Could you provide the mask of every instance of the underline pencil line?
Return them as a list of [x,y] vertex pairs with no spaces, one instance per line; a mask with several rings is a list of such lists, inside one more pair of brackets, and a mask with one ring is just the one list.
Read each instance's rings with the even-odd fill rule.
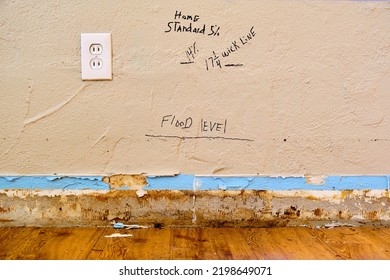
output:
[[225,67],[238,67],[243,66],[243,64],[225,64]]
[[228,137],[216,136],[185,136],[167,135],[157,135],[145,134],[146,137],[157,138],[164,138],[183,139],[181,140],[190,139],[188,140],[195,139],[214,139],[238,141],[247,141],[251,142],[255,141],[253,139],[241,138]]

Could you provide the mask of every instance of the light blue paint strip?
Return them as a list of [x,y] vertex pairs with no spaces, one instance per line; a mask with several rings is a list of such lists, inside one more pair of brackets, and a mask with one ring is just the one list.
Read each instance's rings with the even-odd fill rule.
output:
[[45,189],[43,190],[52,189],[75,190],[91,189],[92,190],[109,190],[109,185],[101,180],[104,178],[100,176],[92,177],[68,177],[46,176],[21,176],[17,177],[13,176],[8,176],[6,177],[0,177],[0,189]]
[[380,189],[384,190],[388,189],[388,181],[390,176],[330,176],[324,179],[323,184],[316,185],[307,183],[307,180],[303,177],[234,177],[197,177],[201,182],[200,190],[216,190],[220,189],[233,190],[241,190],[245,189],[250,190],[361,190]]
[[[148,190],[193,190],[195,184],[197,190],[373,190],[371,189],[386,190],[389,188],[390,175],[376,176],[330,176],[325,178],[323,184],[311,184],[303,177],[278,177],[256,176],[251,177],[241,176],[230,177],[216,176],[198,176],[181,174],[174,176],[150,176],[146,178],[148,185],[143,189]],[[46,189],[81,190],[85,189],[96,190],[109,190],[109,185],[101,180],[104,178],[101,176],[90,177],[92,176],[73,177],[61,176],[6,176],[0,178],[0,189]],[[125,187],[122,189],[129,189]]]
[[147,177],[147,180],[148,184],[145,188],[145,190],[193,190],[193,186],[195,177],[192,175],[188,175],[178,174],[180,175],[170,176],[151,176]]

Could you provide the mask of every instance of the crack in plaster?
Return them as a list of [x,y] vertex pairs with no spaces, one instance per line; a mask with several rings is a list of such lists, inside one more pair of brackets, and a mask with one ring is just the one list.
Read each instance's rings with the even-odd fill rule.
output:
[[116,148],[121,141],[128,138],[129,137],[122,137],[116,141],[113,146],[110,150],[111,150],[111,154],[109,158],[108,158],[104,164],[104,167],[102,169],[102,173],[106,173],[107,167],[110,162],[114,156]]
[[111,128],[112,127],[108,127],[104,133],[91,145],[93,146],[90,146],[90,149],[94,148],[98,143],[104,139],[108,132]]
[[72,96],[64,101],[59,103],[54,106],[35,116],[29,118],[24,121],[24,127],[37,122],[50,116],[54,114],[59,111],[67,105],[75,98],[77,97],[80,92],[81,92],[91,84],[84,83]]
[[28,84],[29,89],[28,94],[26,100],[27,106],[24,118],[23,125],[22,129],[21,129],[17,138],[13,143],[3,154],[6,155],[16,146],[20,143],[22,134],[24,133],[25,128],[29,125],[37,122],[59,111],[68,104],[81,92],[90,84],[83,84],[71,97],[64,101],[35,116],[28,118],[30,112],[31,96],[33,89],[34,81],[31,79],[29,79],[29,86]]

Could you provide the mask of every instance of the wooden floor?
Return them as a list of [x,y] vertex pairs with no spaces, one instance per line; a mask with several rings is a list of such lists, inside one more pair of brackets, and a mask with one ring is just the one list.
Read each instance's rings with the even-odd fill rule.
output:
[[[359,227],[355,228],[314,229],[306,228],[253,228],[249,229],[237,228],[188,228],[119,230],[110,228],[0,228],[0,259],[7,259],[74,260],[97,259],[110,260],[134,259],[141,260],[162,259],[166,260],[179,259],[225,260],[234,259],[269,259],[273,260],[284,259],[306,260],[345,259],[390,259],[390,228]],[[130,237],[112,238],[104,237],[113,233],[134,234]]]

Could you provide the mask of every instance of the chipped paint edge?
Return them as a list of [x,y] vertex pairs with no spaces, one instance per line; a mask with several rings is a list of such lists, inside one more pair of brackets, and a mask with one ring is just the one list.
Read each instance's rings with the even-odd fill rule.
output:
[[[266,190],[275,191],[280,190],[284,191],[297,190],[319,190],[323,191],[336,190],[389,190],[390,175],[360,175],[326,176],[243,176],[214,176],[178,174],[171,176],[145,176],[147,184],[142,188],[146,190]],[[55,189],[62,190],[110,190],[112,186],[104,179],[108,176],[0,176],[0,189],[32,189],[51,190]],[[134,189],[130,186],[126,186],[119,189]],[[121,175],[124,176],[134,176],[132,175]]]

